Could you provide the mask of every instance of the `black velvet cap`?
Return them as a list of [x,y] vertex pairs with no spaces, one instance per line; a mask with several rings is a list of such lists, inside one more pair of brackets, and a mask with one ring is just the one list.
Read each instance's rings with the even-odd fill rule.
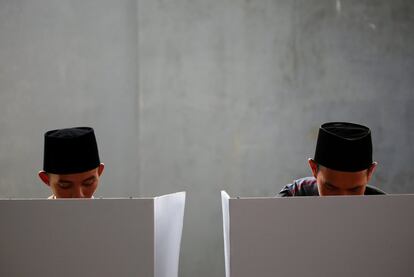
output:
[[79,173],[91,170],[99,166],[100,162],[97,144],[93,128],[87,127],[76,127],[72,128],[52,130],[45,133],[44,158],[43,170],[48,173],[61,174],[68,174]]
[[365,126],[353,123],[339,122],[330,122],[322,125],[319,130],[314,160],[319,164],[323,166],[337,171],[354,172],[361,171],[369,168],[373,162],[372,157],[372,145],[371,132],[369,128]]

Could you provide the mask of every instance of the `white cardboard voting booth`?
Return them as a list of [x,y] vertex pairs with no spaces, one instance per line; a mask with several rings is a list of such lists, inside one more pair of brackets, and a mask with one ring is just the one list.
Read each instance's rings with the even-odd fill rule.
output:
[[414,195],[357,196],[349,197],[301,197],[279,198],[232,198],[223,190],[222,197],[226,277],[298,277],[302,276],[313,277],[367,277],[387,277],[391,276],[408,277],[414,276]]
[[0,200],[0,276],[9,277],[39,276],[62,277],[76,276],[145,277],[177,277],[182,229],[185,204],[185,191],[153,198],[138,198],[77,200],[73,199],[57,200],[24,199],[20,200]]

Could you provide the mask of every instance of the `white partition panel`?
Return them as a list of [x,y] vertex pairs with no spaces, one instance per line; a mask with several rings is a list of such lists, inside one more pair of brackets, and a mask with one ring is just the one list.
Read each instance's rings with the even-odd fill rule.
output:
[[185,205],[185,192],[181,192],[155,198],[155,265],[156,263],[155,272],[155,277],[177,277],[178,275],[179,258],[180,252],[181,238]]
[[414,195],[389,195],[385,196],[351,197],[308,197],[286,198],[244,198],[238,199],[230,198],[224,206],[229,204],[229,220],[223,219],[224,225],[228,224],[230,247],[230,274],[226,277],[273,277],[277,276],[290,277],[326,277],[330,276],[341,277],[360,277],[364,276],[387,277],[391,276],[408,277],[414,276],[414,264],[412,260],[414,256]]
[[[164,260],[172,261],[170,267],[177,268],[184,204],[183,193],[158,198],[77,200],[73,199],[63,200],[0,200],[0,276],[15,277],[29,276],[60,277],[85,276],[116,277],[147,277],[154,276],[157,267],[155,246],[158,233],[167,233],[159,228],[175,229],[173,236],[165,237],[158,242],[158,247],[173,245],[175,250],[164,254]],[[159,216],[155,216],[155,211],[160,204],[162,199],[168,199],[173,203],[176,196],[180,205],[167,205],[170,209],[168,213],[171,217],[168,221]],[[165,276],[178,277],[175,272]]]
[[225,267],[225,271],[226,277],[230,277],[230,232],[229,211],[229,201],[230,197],[225,191],[221,191],[222,204],[223,224],[224,246]]

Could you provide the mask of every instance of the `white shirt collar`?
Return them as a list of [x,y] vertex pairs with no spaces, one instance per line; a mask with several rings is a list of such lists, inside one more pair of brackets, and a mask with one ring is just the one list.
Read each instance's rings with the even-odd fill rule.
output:
[[[49,199],[57,199],[55,195],[52,195],[47,198]],[[92,196],[91,199],[94,199],[94,196]]]

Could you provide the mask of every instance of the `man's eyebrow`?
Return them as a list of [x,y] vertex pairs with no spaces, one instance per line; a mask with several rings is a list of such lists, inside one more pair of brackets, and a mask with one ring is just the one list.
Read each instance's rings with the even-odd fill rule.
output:
[[329,182],[324,181],[326,182],[323,183],[327,186],[330,186],[334,188],[338,188],[336,186]]
[[[362,185],[356,185],[352,187],[346,190],[355,190],[360,188],[364,186]],[[336,186],[329,182],[328,182],[323,183],[327,186],[334,187],[332,188],[337,188]]]
[[360,188],[364,186],[362,185],[355,185],[355,186],[349,189],[350,190],[355,190]]
[[96,178],[95,176],[91,176],[87,178],[82,181],[82,183],[93,180],[97,179]]

